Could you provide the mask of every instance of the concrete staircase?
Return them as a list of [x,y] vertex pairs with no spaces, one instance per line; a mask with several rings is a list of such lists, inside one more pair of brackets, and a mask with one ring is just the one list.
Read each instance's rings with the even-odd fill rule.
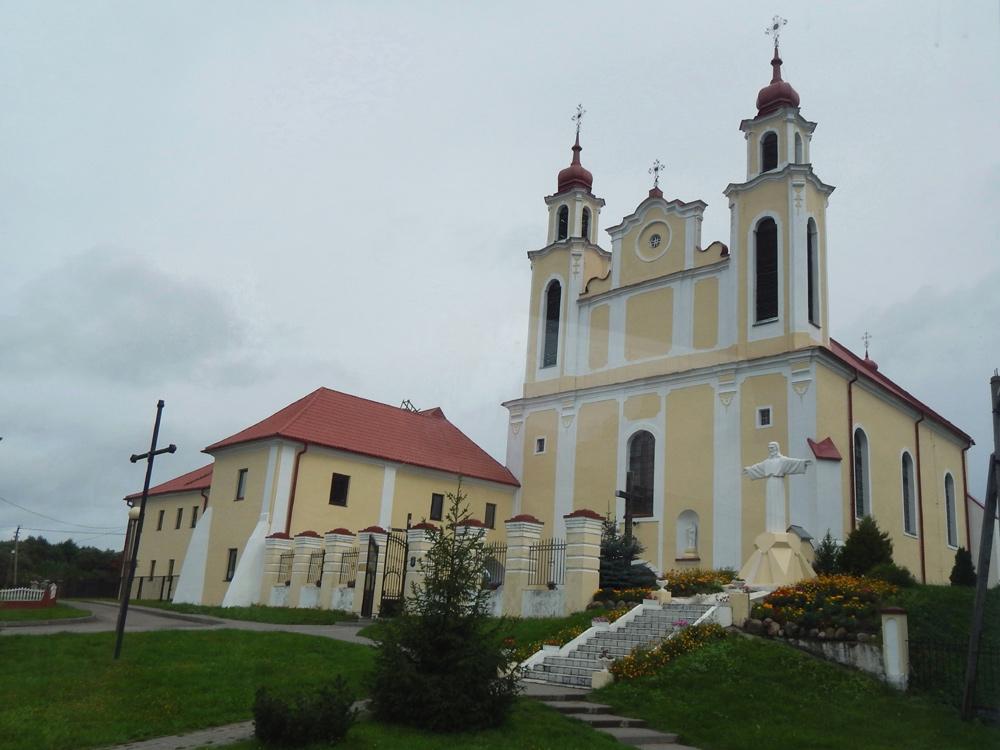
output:
[[651,647],[686,625],[693,623],[709,609],[710,605],[672,603],[661,607],[643,608],[640,613],[618,630],[597,632],[584,642],[577,644],[568,654],[547,656],[541,663],[535,664],[524,673],[524,678],[558,685],[590,688],[593,673],[603,668],[599,658],[604,652],[613,659],[621,658],[639,647]]

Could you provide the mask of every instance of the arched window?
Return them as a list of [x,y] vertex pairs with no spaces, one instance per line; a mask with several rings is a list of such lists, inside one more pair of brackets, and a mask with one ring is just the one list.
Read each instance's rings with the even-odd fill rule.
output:
[[815,221],[810,217],[807,227],[807,260],[808,314],[810,322],[814,325],[820,326],[820,319],[818,241],[818,236]]
[[558,223],[557,240],[565,240],[568,236],[568,226],[569,212],[567,206],[563,205],[558,209]]
[[870,514],[869,479],[868,440],[866,435],[862,429],[858,428],[854,434],[854,476],[855,498],[855,516],[858,520]]
[[561,284],[554,279],[547,288],[545,296],[545,320],[542,367],[550,367],[555,365],[557,361],[561,303]]
[[755,234],[755,322],[767,321],[778,317],[778,272],[777,227],[773,219],[765,218],[758,223]]
[[766,172],[775,169],[778,164],[778,141],[777,134],[772,131],[770,131],[761,138],[761,172]]
[[800,133],[795,134],[794,144],[795,152],[794,152],[796,164],[802,164],[804,159],[802,139]]
[[952,547],[957,547],[958,543],[956,511],[955,498],[954,481],[952,476],[949,472],[945,477],[945,502],[947,533],[947,544]]
[[902,484],[903,514],[904,533],[917,535],[917,528],[914,475],[912,458],[908,452],[903,452],[901,464]]
[[584,239],[589,241],[590,221],[591,214],[589,208],[584,207],[582,212],[581,227],[581,237]]
[[653,496],[655,453],[655,437],[647,431],[639,431],[630,439],[628,457],[627,489],[630,499],[633,517],[651,517],[653,513]]

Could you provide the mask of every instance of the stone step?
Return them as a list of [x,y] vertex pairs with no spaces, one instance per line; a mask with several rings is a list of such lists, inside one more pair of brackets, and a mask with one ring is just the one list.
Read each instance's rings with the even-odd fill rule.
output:
[[645,720],[628,718],[606,713],[588,714],[573,715],[574,718],[583,722],[594,728],[644,728],[646,724]]
[[573,715],[589,713],[601,714],[609,712],[611,707],[606,705],[586,701],[576,700],[545,700],[541,702],[561,713],[569,715]]
[[618,739],[621,743],[647,748],[652,743],[673,743],[679,738],[676,734],[639,727],[605,727],[598,730]]
[[571,656],[569,657],[547,657],[543,663],[552,666],[563,666],[581,669],[589,668],[592,672],[602,669],[603,665],[595,659],[585,658],[576,658]]
[[560,685],[570,687],[579,687],[588,688],[592,685],[590,677],[573,676],[540,672],[529,672],[528,678],[554,685]]

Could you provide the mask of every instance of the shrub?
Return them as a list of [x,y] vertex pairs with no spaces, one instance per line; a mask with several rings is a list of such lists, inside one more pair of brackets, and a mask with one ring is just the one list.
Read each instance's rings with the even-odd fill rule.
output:
[[623,601],[627,603],[638,603],[648,597],[653,590],[651,587],[643,587],[639,588],[615,589],[600,589],[594,594],[593,601],[607,601],[616,603],[619,601]]
[[833,538],[828,530],[816,549],[814,557],[813,568],[818,575],[829,575],[836,574],[841,572],[840,560],[841,552],[841,548]]
[[733,581],[736,576],[736,571],[728,568],[709,570],[697,568],[674,570],[665,571],[664,576],[668,581],[667,589],[675,596],[682,597],[719,592],[723,590],[723,586]]
[[955,560],[949,579],[952,586],[975,586],[977,581],[977,574],[971,558],[971,553],[963,547],[959,547],[955,555]]
[[599,585],[601,589],[649,589],[654,586],[656,575],[646,565],[633,565],[633,561],[641,554],[644,548],[635,536],[627,540],[623,533],[619,533],[617,523],[609,518],[604,521],[602,532],[599,576]]
[[463,731],[499,726],[510,713],[518,690],[519,669],[511,669],[511,644],[503,637],[504,622],[487,617],[489,592],[481,586],[487,553],[478,534],[457,535],[454,530],[470,517],[460,484],[457,493],[449,493],[449,506],[443,529],[428,530],[431,543],[422,567],[423,581],[413,585],[402,614],[386,622],[379,636],[371,694],[373,711],[379,719],[435,731]]
[[286,698],[275,695],[263,686],[257,690],[253,707],[255,737],[266,744],[288,747],[298,747],[320,742],[334,744],[345,736],[356,717],[356,710],[352,708],[355,699],[343,677],[338,676],[333,682],[308,693],[302,693]]
[[724,629],[716,623],[708,623],[699,625],[693,625],[685,628],[674,636],[652,649],[639,649],[613,663],[610,671],[617,681],[621,681],[649,675],[654,673],[668,662],[677,656],[691,651],[711,641],[726,637]]
[[845,575],[819,577],[803,581],[793,586],[780,587],[752,608],[752,618],[761,619],[770,618],[782,625],[791,622],[806,630],[844,627],[848,633],[866,632],[875,634],[880,628],[879,610],[882,602],[897,591],[896,586],[876,578],[862,578]]
[[911,572],[904,566],[899,566],[894,563],[881,563],[870,569],[866,576],[878,579],[899,587],[904,588],[915,586],[917,582]]
[[840,555],[840,564],[843,572],[855,575],[864,575],[876,565],[883,563],[891,563],[893,547],[892,543],[887,532],[880,531],[875,520],[870,516],[865,516],[859,522],[857,526],[848,536]]

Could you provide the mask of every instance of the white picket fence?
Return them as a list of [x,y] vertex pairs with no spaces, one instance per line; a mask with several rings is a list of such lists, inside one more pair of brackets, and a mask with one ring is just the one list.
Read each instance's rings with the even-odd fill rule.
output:
[[47,590],[24,587],[14,588],[0,590],[0,602],[37,602],[42,600]]

